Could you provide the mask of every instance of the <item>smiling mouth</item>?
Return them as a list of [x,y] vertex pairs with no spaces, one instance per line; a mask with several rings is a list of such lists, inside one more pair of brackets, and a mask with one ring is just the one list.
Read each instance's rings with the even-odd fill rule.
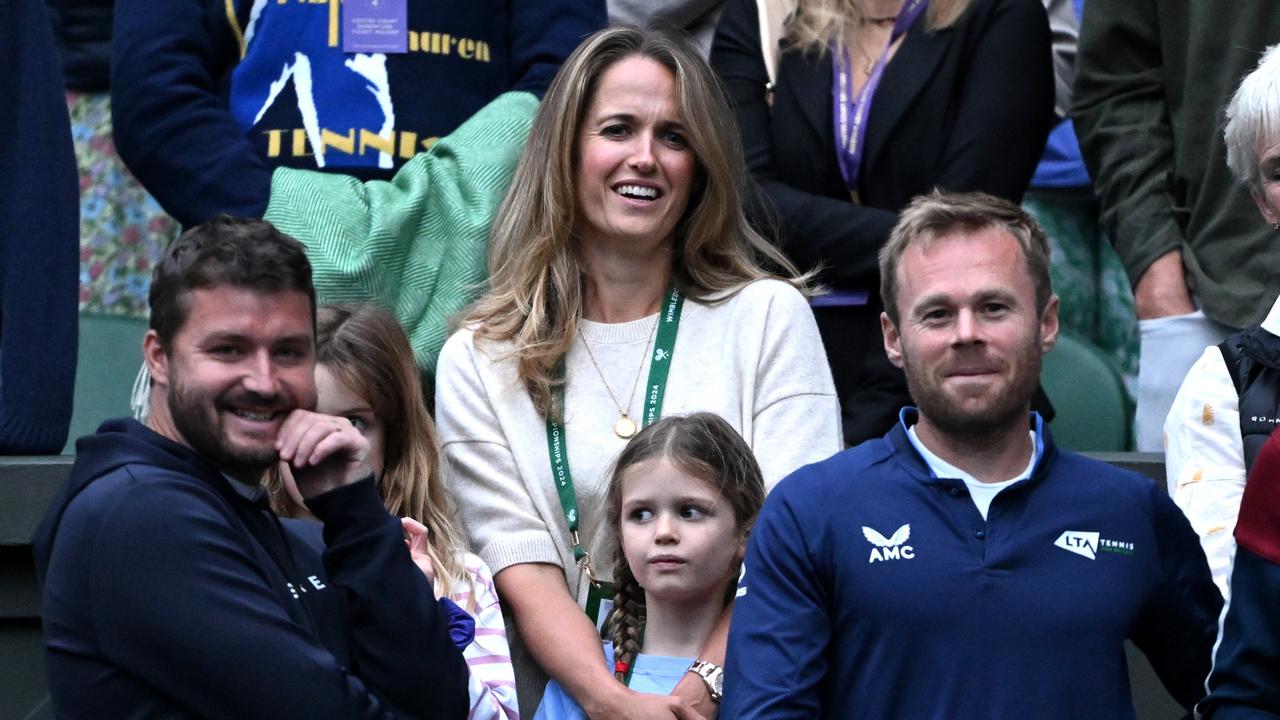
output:
[[645,201],[653,201],[661,197],[663,193],[659,189],[654,187],[634,184],[621,184],[612,188],[615,193],[627,199]]
[[271,411],[254,411],[231,408],[227,411],[239,418],[252,422],[270,422],[279,418],[284,412],[279,410]]

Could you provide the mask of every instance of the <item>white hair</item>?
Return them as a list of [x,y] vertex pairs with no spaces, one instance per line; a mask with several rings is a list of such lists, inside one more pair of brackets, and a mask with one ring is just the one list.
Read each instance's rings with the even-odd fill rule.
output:
[[1258,153],[1264,142],[1280,140],[1280,45],[1273,45],[1264,52],[1256,68],[1243,78],[1225,111],[1226,122],[1224,132],[1227,164],[1237,179],[1255,192],[1260,186]]

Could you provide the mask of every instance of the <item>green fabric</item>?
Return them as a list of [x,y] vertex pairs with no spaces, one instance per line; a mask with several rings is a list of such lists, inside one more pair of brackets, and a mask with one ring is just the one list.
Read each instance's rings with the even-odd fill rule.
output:
[[538,100],[530,93],[516,92],[501,95],[456,130],[404,165],[390,181],[360,182],[350,176],[284,168],[275,169],[266,219],[304,244],[314,268],[314,279],[319,302],[374,301],[392,309],[408,336],[424,378],[431,381],[439,352],[447,336],[449,319],[480,296],[487,278],[486,250],[489,230],[528,136]]
[[1062,330],[1089,342],[1108,356],[1120,371],[1127,387],[1131,390],[1136,387],[1139,355],[1139,334],[1132,293],[1124,270],[1099,223],[1097,203],[1088,189],[1082,191],[1056,190],[1029,190],[1024,197],[1023,206],[1045,230],[1051,249],[1051,275],[1053,287],[1060,299],[1059,317]]
[[1255,208],[1247,190],[1233,178],[1225,163],[1222,111],[1243,76],[1255,67],[1263,50],[1280,37],[1280,4],[1271,0],[1088,0],[1080,29],[1072,115],[1080,146],[1101,202],[1102,220],[1133,285],[1153,261],[1171,250],[1181,250],[1189,286],[1210,318],[1235,328],[1260,323],[1275,298],[1280,245]]

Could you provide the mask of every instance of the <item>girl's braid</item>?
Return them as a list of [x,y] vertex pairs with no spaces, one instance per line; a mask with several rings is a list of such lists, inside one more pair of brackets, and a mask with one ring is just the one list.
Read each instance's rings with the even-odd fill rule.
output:
[[641,649],[641,637],[645,619],[645,608],[644,591],[624,562],[617,578],[618,582],[614,600],[614,607],[609,619],[608,633],[614,649],[614,663],[615,677],[624,683]]

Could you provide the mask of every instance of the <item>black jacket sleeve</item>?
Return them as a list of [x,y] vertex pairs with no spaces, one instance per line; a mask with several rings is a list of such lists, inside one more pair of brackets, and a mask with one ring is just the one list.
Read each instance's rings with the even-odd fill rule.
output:
[[357,483],[312,500],[312,510],[326,521],[326,581],[345,595],[351,650],[351,667],[344,667],[317,639],[290,618],[243,542],[242,532],[209,495],[215,491],[189,483],[144,482],[106,513],[91,560],[93,620],[103,656],[122,671],[144,679],[184,707],[198,708],[209,717],[261,718],[304,717],[313,718],[466,717],[466,664],[448,636],[447,624],[405,549],[398,524],[384,511],[371,482]]
[[119,0],[115,6],[112,66],[112,117],[117,151],[131,171],[169,214],[188,227],[223,213],[258,218],[264,213],[269,197],[271,172],[227,109],[217,89],[242,52],[227,12],[228,4],[198,0]]
[[469,674],[465,661],[451,634],[449,609],[437,603],[425,578],[410,559],[400,522],[386,511],[372,478],[319,495],[308,502],[308,507],[324,524],[324,562],[328,580],[346,593],[354,669],[400,708],[412,709],[417,716],[446,718],[464,717],[469,707],[467,690]]

